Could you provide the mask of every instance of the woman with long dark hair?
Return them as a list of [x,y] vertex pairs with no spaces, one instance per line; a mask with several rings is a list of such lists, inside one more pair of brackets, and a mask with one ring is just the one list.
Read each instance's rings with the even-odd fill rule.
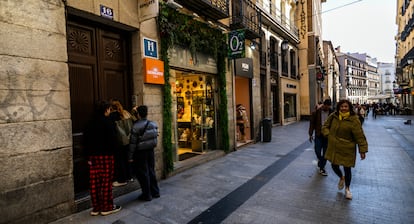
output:
[[85,146],[85,151],[88,157],[90,189],[90,193],[93,209],[90,213],[91,216],[104,215],[115,213],[121,210],[121,206],[113,205],[112,182],[114,171],[114,153],[116,149],[116,140],[117,142],[116,130],[114,121],[110,118],[111,108],[111,104],[106,101],[101,101],[96,104],[94,116],[88,124],[84,134]]

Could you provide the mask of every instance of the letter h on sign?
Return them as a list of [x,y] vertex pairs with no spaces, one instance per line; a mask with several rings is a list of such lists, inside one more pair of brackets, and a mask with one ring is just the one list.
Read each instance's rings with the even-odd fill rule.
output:
[[145,57],[149,57],[153,58],[158,59],[157,45],[157,41],[146,38],[143,38],[144,51],[144,55]]

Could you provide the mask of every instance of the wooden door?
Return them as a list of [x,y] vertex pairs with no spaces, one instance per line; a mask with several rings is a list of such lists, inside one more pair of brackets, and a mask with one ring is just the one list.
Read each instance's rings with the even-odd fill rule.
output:
[[130,79],[129,46],[129,35],[120,31],[109,30],[100,27],[87,25],[81,22],[68,22],[67,31],[67,41],[69,76],[73,143],[73,157],[74,165],[73,169],[75,194],[87,192],[89,184],[88,173],[88,168],[82,144],[83,131],[86,124],[92,116],[94,103],[99,100],[107,100],[113,98],[119,99],[123,104],[125,108],[129,108],[131,104],[129,100],[130,90],[131,89],[128,81]]
[[273,124],[277,124],[280,123],[280,119],[279,104],[279,95],[278,86],[276,85],[271,85],[272,103],[273,122]]

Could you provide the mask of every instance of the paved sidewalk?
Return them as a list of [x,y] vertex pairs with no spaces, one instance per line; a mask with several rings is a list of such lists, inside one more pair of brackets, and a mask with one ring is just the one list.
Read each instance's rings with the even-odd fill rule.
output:
[[256,223],[260,224],[289,223],[414,223],[414,126],[402,124],[407,119],[413,120],[414,116],[378,116],[375,120],[369,117],[363,125],[369,144],[369,151],[365,161],[358,159],[353,174],[351,188],[354,200],[345,200],[343,191],[337,191],[337,179],[328,162],[326,169],[329,175],[325,177],[318,174],[313,147],[307,136],[308,122],[302,121],[289,125],[272,128],[272,142],[249,145],[225,156],[185,171],[160,182],[161,197],[150,202],[141,202],[134,200],[140,194],[139,190],[116,198],[115,202],[124,207],[121,212],[107,216],[90,217],[88,210],[77,213],[54,222],[55,224],[70,223],[124,223],[155,224],[211,223],[246,224]]

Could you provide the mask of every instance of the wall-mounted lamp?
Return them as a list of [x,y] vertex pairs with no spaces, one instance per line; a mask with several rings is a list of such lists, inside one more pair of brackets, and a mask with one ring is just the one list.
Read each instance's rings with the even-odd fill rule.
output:
[[288,50],[289,46],[289,42],[287,40],[283,40],[281,44],[281,49],[284,51]]
[[252,41],[250,44],[250,48],[253,50],[255,50],[257,45],[256,43]]
[[413,64],[414,60],[414,59],[410,58],[409,59],[408,57],[407,62],[409,65]]

